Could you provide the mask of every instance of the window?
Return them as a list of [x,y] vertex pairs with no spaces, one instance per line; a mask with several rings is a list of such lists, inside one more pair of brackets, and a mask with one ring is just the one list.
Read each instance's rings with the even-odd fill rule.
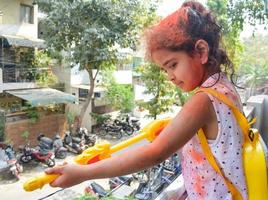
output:
[[24,23],[29,23],[33,24],[33,6],[32,6],[21,4],[20,9],[20,21]]
[[88,94],[88,90],[87,89],[83,89],[79,88],[79,98],[86,98]]
[[94,94],[94,98],[101,98],[101,93],[99,92],[95,92]]

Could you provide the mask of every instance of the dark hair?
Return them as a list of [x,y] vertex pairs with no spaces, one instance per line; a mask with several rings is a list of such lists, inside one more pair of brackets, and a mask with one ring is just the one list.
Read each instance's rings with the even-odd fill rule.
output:
[[234,73],[234,68],[233,64],[227,55],[226,51],[220,47],[221,39],[221,29],[212,13],[205,8],[202,4],[195,1],[185,1],[179,9],[170,15],[165,18],[161,21],[157,25],[150,28],[146,33],[146,38],[147,46],[146,57],[151,60],[151,55],[153,51],[160,49],[167,49],[173,51],[184,51],[190,55],[194,54],[195,48],[195,44],[199,39],[203,39],[208,43],[209,47],[209,51],[208,60],[205,65],[208,70],[212,70],[214,72],[218,72],[222,71],[221,67],[224,66],[223,71],[231,74],[231,80]]

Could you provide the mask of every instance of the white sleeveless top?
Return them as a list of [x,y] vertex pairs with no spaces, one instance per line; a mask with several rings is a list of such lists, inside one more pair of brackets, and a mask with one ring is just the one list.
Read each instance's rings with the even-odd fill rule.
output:
[[[208,142],[212,152],[218,164],[222,171],[240,192],[244,200],[248,198],[244,172],[242,158],[242,152],[243,136],[239,126],[231,110],[223,103],[214,97],[208,94],[209,98],[211,99],[218,121],[218,134],[216,140],[209,140]],[[206,159],[197,136],[195,135],[182,149],[180,152],[183,178],[184,176],[185,187],[187,191],[189,200],[232,200],[231,194],[228,190],[223,178],[214,170]],[[223,73],[218,73],[209,77],[202,85],[202,87],[210,87],[224,94],[242,111],[242,105],[239,97],[233,85]]]

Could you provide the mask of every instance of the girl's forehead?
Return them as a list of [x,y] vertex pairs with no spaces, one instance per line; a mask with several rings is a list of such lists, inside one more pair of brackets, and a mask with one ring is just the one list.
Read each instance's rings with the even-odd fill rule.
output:
[[152,53],[152,57],[153,61],[157,63],[158,65],[163,66],[167,65],[170,61],[175,60],[182,59],[183,57],[186,53],[182,51],[173,51],[166,49],[158,49],[160,50],[156,50]]

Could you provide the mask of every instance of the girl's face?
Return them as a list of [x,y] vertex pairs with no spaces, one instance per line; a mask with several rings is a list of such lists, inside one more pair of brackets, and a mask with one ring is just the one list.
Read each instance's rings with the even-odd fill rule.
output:
[[206,75],[203,64],[202,65],[202,60],[199,54],[195,53],[193,56],[189,56],[186,52],[182,51],[176,51],[178,52],[171,51],[167,49],[160,49],[153,52],[152,57],[155,63],[159,65],[167,74],[169,79],[177,86],[186,92],[191,91],[202,84],[202,82],[206,80]]

